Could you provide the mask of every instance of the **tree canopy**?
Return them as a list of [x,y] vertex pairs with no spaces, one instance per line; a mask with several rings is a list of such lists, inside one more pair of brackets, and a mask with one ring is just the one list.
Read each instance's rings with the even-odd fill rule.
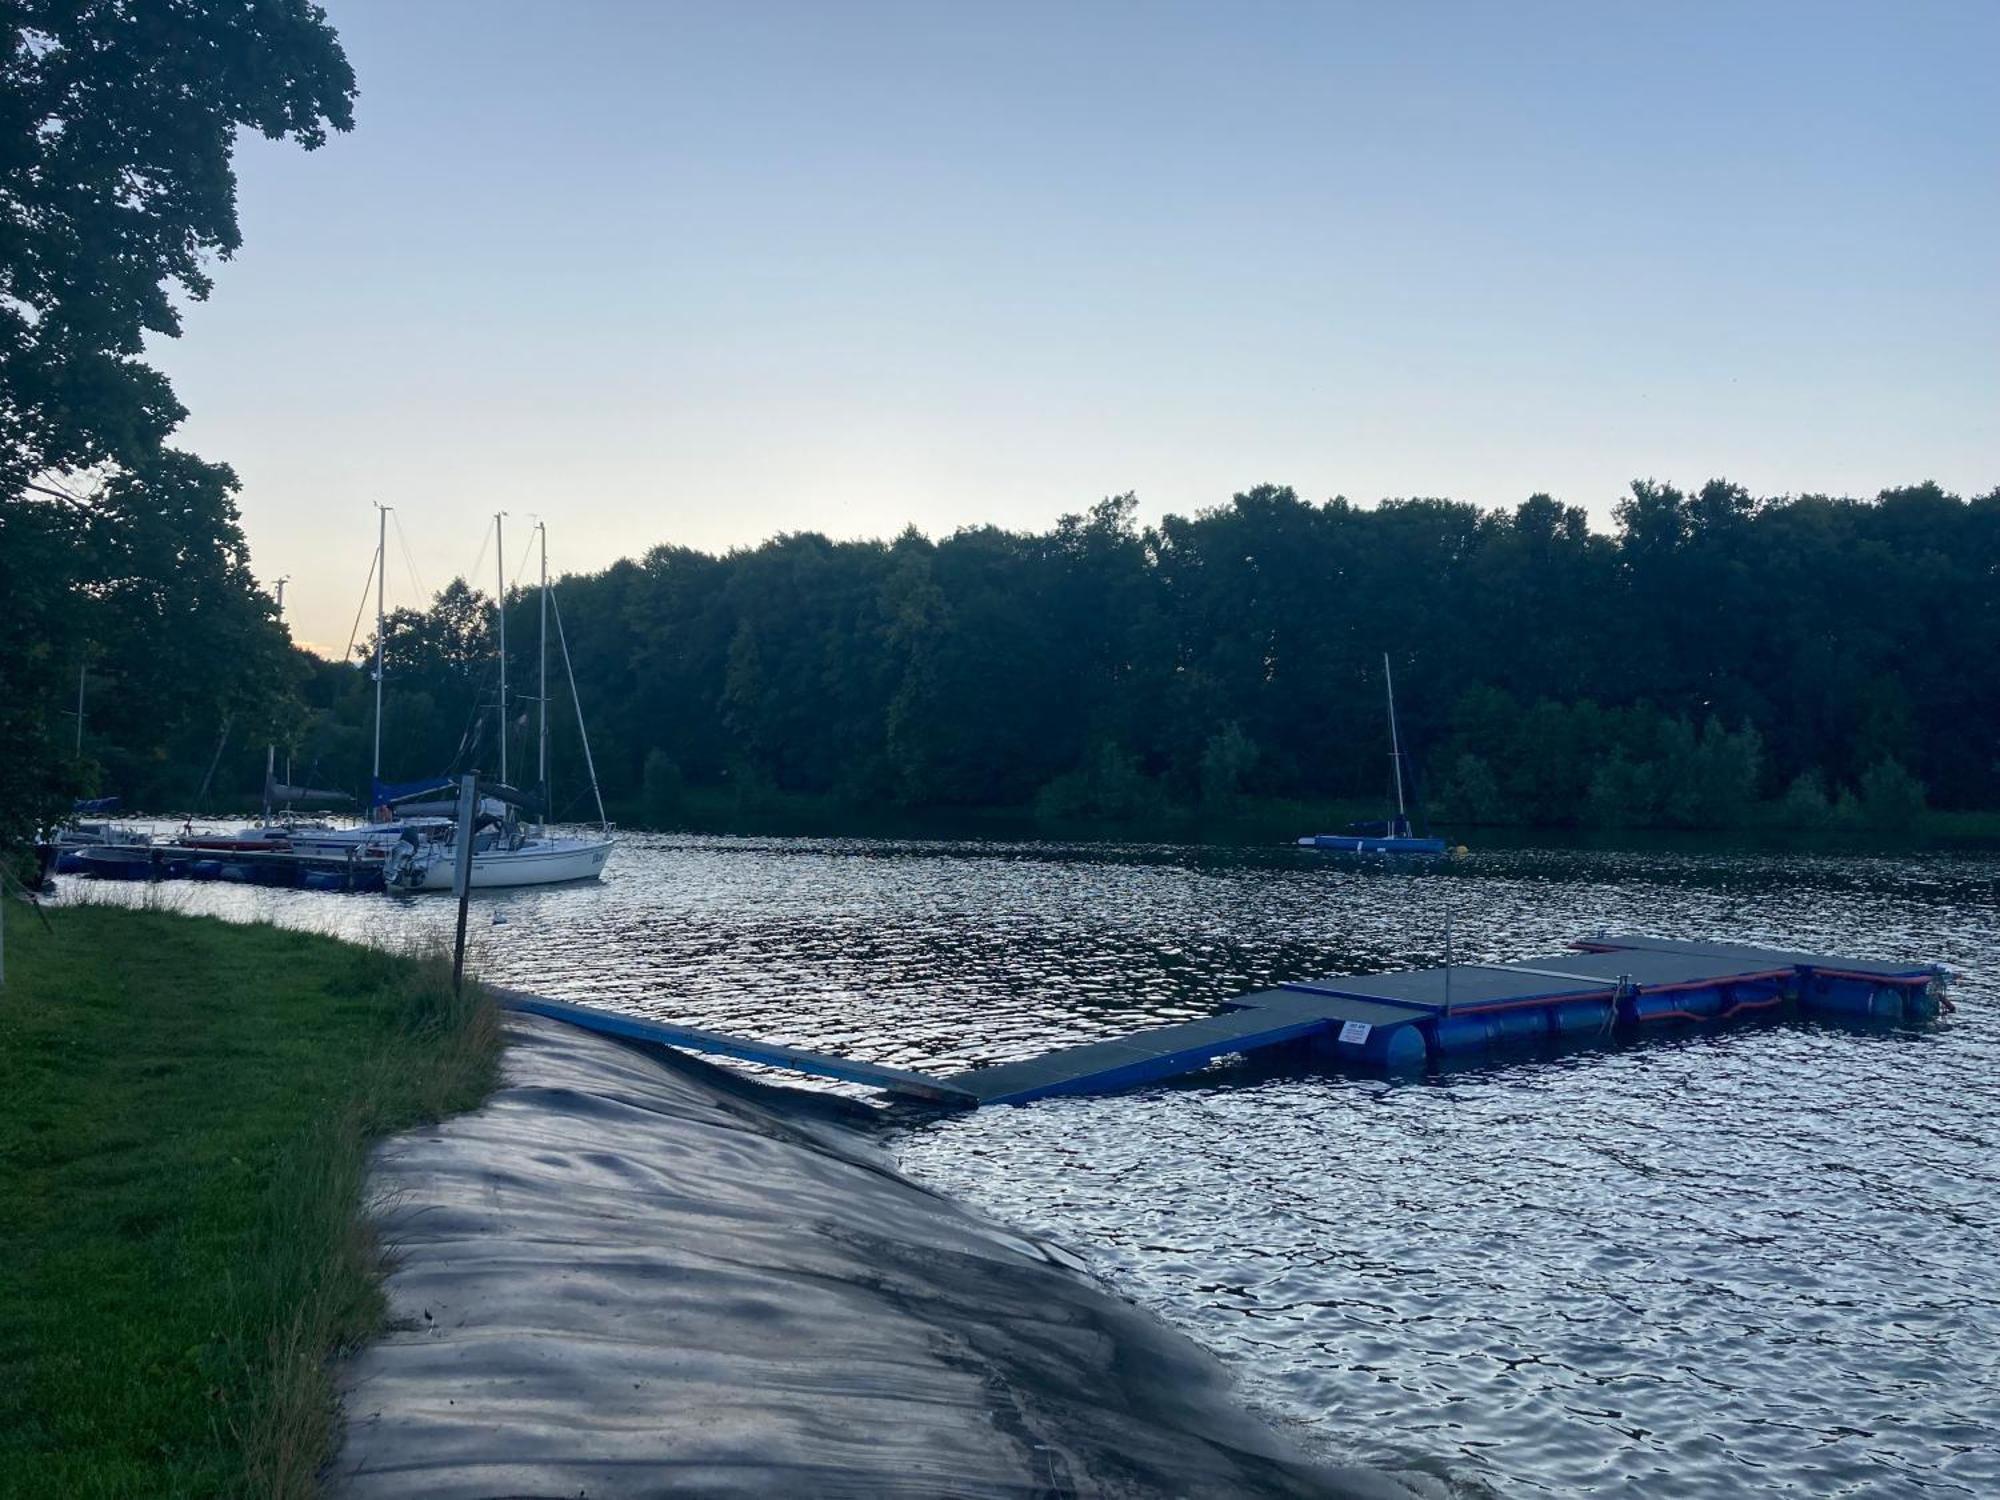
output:
[[[1309,502],[1285,486],[1256,486],[1213,509],[1140,527],[1132,496],[1112,497],[1040,534],[974,527],[944,537],[842,542],[796,533],[718,557],[669,546],[558,586],[606,792],[661,814],[687,787],[799,793],[878,807],[1040,807],[1058,817],[1142,817],[1168,804],[1227,811],[1244,797],[1381,798],[1388,787],[1380,657],[1395,660],[1405,741],[1430,806],[1454,821],[1729,827],[1761,803],[1808,823],[1850,802],[1888,821],[1896,808],[1994,806],[2000,758],[2000,490],[1967,502],[1926,483],[1861,501],[1814,495],[1761,500],[1722,480],[1690,492],[1650,480],[1633,485],[1606,535],[1577,508],[1538,494],[1507,510],[1433,499]],[[399,771],[423,775],[450,765],[491,693],[490,601],[455,583],[432,611],[391,617],[388,742]],[[357,780],[369,700],[364,672],[332,664],[315,676],[314,774]],[[510,631],[516,682],[528,682],[533,636],[524,617]],[[555,721],[572,792],[581,786],[565,705]]]
[[0,0],[0,590],[7,602],[0,642],[0,845],[25,836],[92,780],[94,757],[76,752],[55,707],[82,670],[101,679],[93,715],[127,760],[157,759],[192,724],[211,734],[232,716],[270,716],[294,668],[267,600],[249,576],[231,470],[165,446],[184,414],[165,378],[143,361],[146,338],[179,335],[178,297],[199,301],[211,291],[209,265],[240,245],[232,157],[239,129],[313,148],[351,124],[355,79],[322,10],[301,0]]

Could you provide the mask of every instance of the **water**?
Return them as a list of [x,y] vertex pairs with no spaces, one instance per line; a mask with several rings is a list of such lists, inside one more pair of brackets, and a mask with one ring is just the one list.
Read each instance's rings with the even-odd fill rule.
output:
[[[2000,1053],[2000,856],[1894,859],[1514,850],[1420,873],[1338,865],[1289,851],[629,836],[599,886],[493,894],[473,907],[487,973],[546,993],[936,1072],[990,1063],[1212,1011],[1220,998],[1282,979],[1437,962],[1448,916],[1462,957],[1494,960],[1547,952],[1600,925],[1943,962],[1958,970],[1956,1017],[1931,1033],[1770,1024],[1466,1070],[1414,1082],[1240,1068],[1138,1093],[972,1112],[914,1130],[900,1145],[906,1171],[1078,1252],[1108,1281],[1214,1350],[1236,1371],[1246,1397],[1323,1457],[1425,1472],[1460,1494],[1646,1497],[2000,1495],[2000,1236],[1995,1235]],[[207,886],[174,887],[192,909],[272,918],[373,939],[443,926],[449,903]],[[92,895],[133,900],[135,888],[99,883]]]

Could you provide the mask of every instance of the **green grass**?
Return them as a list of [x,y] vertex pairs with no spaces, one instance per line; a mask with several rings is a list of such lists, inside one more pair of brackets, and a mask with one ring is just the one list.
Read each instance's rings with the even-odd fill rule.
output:
[[0,991],[0,1496],[306,1495],[338,1432],[329,1358],[381,1327],[380,1256],[363,1212],[366,1149],[375,1136],[477,1104],[496,1080],[500,1033],[490,1000],[471,986],[462,1002],[450,992],[448,959],[384,954],[308,934],[144,911],[91,907],[52,910],[46,929],[23,904],[6,910],[7,984]]

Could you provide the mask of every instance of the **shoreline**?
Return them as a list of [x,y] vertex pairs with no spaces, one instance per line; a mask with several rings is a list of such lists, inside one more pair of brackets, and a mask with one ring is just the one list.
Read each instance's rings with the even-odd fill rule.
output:
[[1100,1285],[1064,1252],[996,1225],[898,1174],[862,1122],[876,1112],[829,1096],[799,1093],[519,1013],[508,1015],[503,1083],[482,1108],[386,1141],[376,1152],[369,1187],[391,1255],[390,1331],[355,1354],[340,1374],[347,1423],[327,1490],[357,1500],[409,1495],[1180,1495],[1321,1497],[1384,1500],[1418,1494],[1387,1474],[1315,1466],[1237,1400],[1221,1364],[1185,1337]]

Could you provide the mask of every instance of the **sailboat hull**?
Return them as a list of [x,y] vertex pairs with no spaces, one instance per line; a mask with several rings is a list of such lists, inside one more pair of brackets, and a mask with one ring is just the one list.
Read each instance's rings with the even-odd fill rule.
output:
[[1375,837],[1342,835],[1310,835],[1298,839],[1299,846],[1331,852],[1430,855],[1443,854],[1448,846],[1443,838],[1392,836]]
[[[547,841],[546,845],[530,844],[519,849],[477,852],[472,857],[470,883],[475,890],[552,884],[596,878],[601,874],[616,843],[611,839],[562,839]],[[453,885],[454,863],[449,845],[437,845],[392,876],[394,889],[413,891],[449,891]]]

